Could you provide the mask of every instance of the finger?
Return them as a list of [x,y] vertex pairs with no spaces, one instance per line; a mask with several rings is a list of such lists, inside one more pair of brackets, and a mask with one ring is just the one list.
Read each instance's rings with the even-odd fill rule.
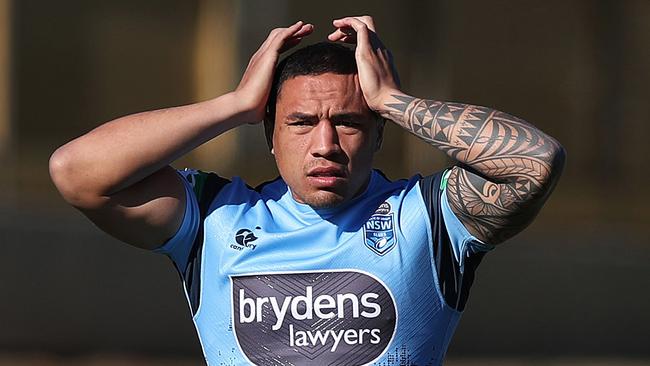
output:
[[311,24],[307,23],[308,24],[303,24],[301,28],[293,34],[290,36],[295,37],[303,37],[308,35],[312,33],[315,27]]
[[368,28],[370,30],[374,32],[376,30],[373,18],[369,16],[354,16],[352,17],[348,17],[337,19],[338,20],[346,19],[350,18],[352,19],[356,19],[364,23]]
[[285,28],[276,28],[272,30],[264,43],[269,47],[270,46],[276,45],[278,41],[282,41],[292,34],[298,31],[303,25],[303,21],[299,21]]
[[373,33],[376,30],[373,18],[369,16],[363,16],[359,17],[354,17],[360,20],[366,24],[369,30],[370,29]]
[[341,42],[349,44],[357,44],[357,36],[353,34],[353,35],[348,36],[344,36],[344,37],[333,42]]
[[350,44],[355,44],[357,43],[357,39],[356,35],[347,35],[347,36],[340,37],[342,38],[331,40],[334,42],[340,42]]
[[339,41],[346,37],[354,36],[356,39],[356,33],[353,28],[349,27],[345,27],[343,28],[337,28],[335,31],[328,35],[329,40],[334,42]]
[[270,46],[274,49],[279,51],[284,48],[284,45],[288,39],[292,38],[300,38],[313,32],[313,25],[309,24],[305,24],[301,21],[298,22],[287,28],[278,33],[276,37],[272,40]]
[[284,29],[280,32],[279,31],[278,37],[283,39],[284,40],[292,36],[302,30],[307,24],[306,25],[303,21],[299,21]]
[[357,39],[356,35],[348,35],[350,36],[346,36],[340,39],[340,43],[341,42],[349,44],[355,44],[357,43]]
[[304,24],[300,29],[291,35],[282,42],[278,51],[280,53],[284,53],[284,52],[300,43],[303,37],[307,36],[313,32],[314,27],[310,24]]
[[[313,31],[313,26],[310,24],[305,24],[301,21],[299,21],[286,28],[277,28],[270,31],[269,34],[258,50],[254,53],[250,59],[243,77],[242,78],[243,81],[250,77],[249,71],[255,68],[262,69],[274,66],[277,60],[277,55],[285,50],[294,46],[299,43],[302,38],[301,35],[307,35]],[[299,35],[287,43],[286,40],[293,35]]]
[[333,21],[333,25],[340,29],[346,27],[354,29],[356,35],[357,41],[357,45],[363,49],[366,47],[370,47],[369,34],[370,31],[365,23],[353,17],[345,17],[347,18],[338,19]]

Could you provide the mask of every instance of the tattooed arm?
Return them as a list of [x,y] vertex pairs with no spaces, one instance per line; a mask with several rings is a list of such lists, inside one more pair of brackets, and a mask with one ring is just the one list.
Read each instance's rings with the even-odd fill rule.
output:
[[564,165],[565,151],[556,140],[521,119],[486,107],[414,98],[401,92],[391,55],[376,35],[373,19],[368,16],[335,19],[333,24],[337,29],[327,37],[331,40],[356,44],[355,54],[361,88],[369,107],[386,118],[390,119],[418,137],[438,148],[460,163],[452,169],[447,186],[447,197],[453,210],[471,234],[483,242],[497,244],[511,237],[522,230],[533,220],[557,182]]
[[400,93],[392,95],[378,112],[383,116],[392,120],[410,132],[441,150],[461,164],[452,168],[447,187],[447,196],[451,207],[473,236],[487,243],[497,244],[511,237],[522,230],[533,220],[557,182],[563,168],[565,156],[564,150],[556,140],[521,119],[490,108],[458,103],[444,102],[414,98]]

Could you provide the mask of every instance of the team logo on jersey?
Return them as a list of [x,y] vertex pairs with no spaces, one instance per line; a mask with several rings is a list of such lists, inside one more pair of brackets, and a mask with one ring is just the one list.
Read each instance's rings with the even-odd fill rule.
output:
[[[248,229],[244,228],[238,230],[235,235],[234,239],[235,239],[236,244],[231,244],[229,248],[236,250],[241,251],[245,248],[249,248],[253,251],[257,245],[252,243],[258,239],[252,231]],[[254,229],[258,230],[261,228],[258,226]]]
[[257,365],[364,365],[374,362],[384,354],[394,336],[397,322],[397,309],[392,295],[389,290],[381,281],[370,274],[354,270],[337,270],[316,272],[252,274],[231,276],[232,292],[232,318],[234,334],[239,347],[250,363]]
[[383,255],[390,251],[397,243],[394,227],[394,215],[388,202],[383,202],[375,212],[363,226],[364,241],[367,247],[379,255]]

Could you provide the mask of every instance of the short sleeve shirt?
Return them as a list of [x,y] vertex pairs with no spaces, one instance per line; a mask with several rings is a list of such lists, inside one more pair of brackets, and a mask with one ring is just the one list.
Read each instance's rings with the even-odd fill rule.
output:
[[253,189],[238,178],[227,180],[211,173],[185,169],[180,172],[187,197],[184,219],[177,233],[156,251],[168,255],[180,274],[207,363],[211,365],[272,365],[386,365],[399,364],[436,365],[441,363],[464,306],[475,269],[482,257],[492,246],[482,243],[469,233],[451,210],[444,193],[447,171],[425,177],[417,176],[392,182],[375,169],[364,192],[345,204],[329,209],[315,209],[295,201],[288,186],[279,178]]

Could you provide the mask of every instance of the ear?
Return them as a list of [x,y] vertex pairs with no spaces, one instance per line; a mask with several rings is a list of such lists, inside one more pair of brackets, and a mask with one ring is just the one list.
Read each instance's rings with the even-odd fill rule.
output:
[[376,143],[375,152],[379,151],[381,148],[383,142],[384,126],[385,128],[386,119],[382,118],[383,117],[378,117],[377,122],[377,139]]
[[264,129],[267,145],[271,151],[272,155],[273,153],[273,139],[274,121],[274,117],[272,117],[270,113],[268,107],[264,118],[263,125],[264,123]]

